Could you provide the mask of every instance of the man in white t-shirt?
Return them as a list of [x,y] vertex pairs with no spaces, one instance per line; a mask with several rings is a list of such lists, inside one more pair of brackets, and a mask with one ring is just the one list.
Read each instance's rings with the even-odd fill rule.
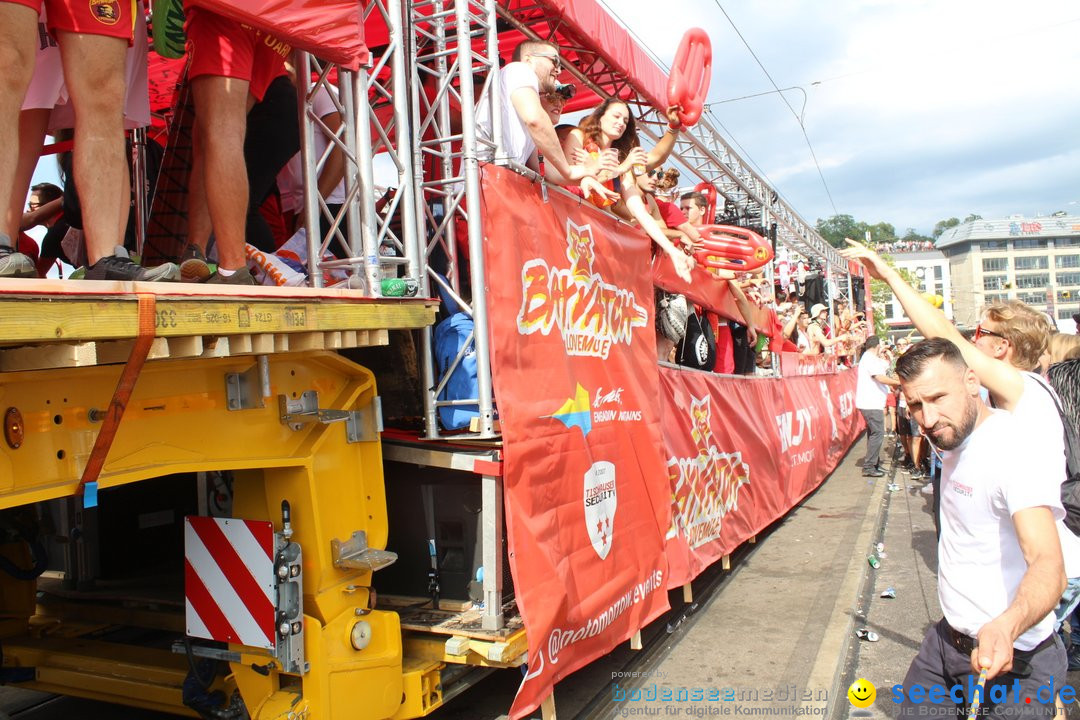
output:
[[[990,305],[985,309],[972,341],[968,342],[953,325],[871,249],[849,240],[851,247],[843,252],[846,258],[859,260],[868,270],[871,276],[886,281],[917,329],[927,338],[947,338],[959,347],[965,361],[988,392],[993,406],[1009,411],[1019,420],[1010,447],[1023,452],[1025,477],[1041,480],[1045,476],[1060,485],[1065,478],[1065,464],[1063,428],[1051,395],[1033,372],[1048,345],[1051,329],[1045,315],[1017,301]],[[1059,521],[1056,525],[1069,583],[1056,612],[1058,626],[1080,600],[1080,539]]]
[[1065,516],[1060,497],[1060,480],[1044,473],[1032,476],[1015,442],[1021,420],[1013,413],[991,409],[981,400],[979,381],[955,344],[943,338],[920,341],[898,360],[896,368],[913,417],[935,445],[944,452],[940,490],[941,533],[938,545],[938,595],[944,618],[928,632],[904,679],[900,717],[927,714],[925,689],[943,685],[946,694],[935,702],[956,703],[959,713],[971,703],[974,683],[967,681],[985,668],[988,680],[979,703],[992,715],[1051,716],[1055,708],[1048,692],[1037,692],[1044,684],[1059,689],[1065,680],[1065,650],[1054,630],[1054,609],[1066,585],[1064,563],[1055,523]]
[[[604,188],[589,175],[583,165],[571,165],[566,158],[549,115],[542,105],[540,95],[555,91],[562,65],[557,46],[550,42],[526,40],[513,50],[512,61],[498,71],[503,150],[510,160],[539,172],[538,152],[544,156],[546,179],[561,186],[580,183],[585,190],[611,196],[614,201],[618,195]],[[495,153],[488,143],[494,143],[490,95],[486,87],[477,104],[476,120],[478,137],[482,141],[478,147],[478,158],[483,162],[493,162]]]
[[888,387],[900,385],[898,381],[888,376],[888,362],[880,356],[880,339],[872,334],[864,343],[864,352],[858,364],[855,406],[862,414],[867,426],[867,449],[863,464],[863,475],[867,477],[881,477],[885,474],[880,467],[880,452],[884,435],[884,412]]

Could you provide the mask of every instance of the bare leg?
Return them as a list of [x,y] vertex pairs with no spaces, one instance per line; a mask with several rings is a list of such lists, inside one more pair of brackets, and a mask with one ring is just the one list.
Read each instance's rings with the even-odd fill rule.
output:
[[50,111],[46,108],[21,111],[19,121],[19,149],[12,187],[3,227],[0,227],[0,232],[7,232],[13,239],[19,231],[28,189],[39,158],[47,128]]
[[[37,14],[29,7],[12,3],[0,3],[0,68],[4,68],[0,75],[0,148],[4,148],[0,155],[0,197],[8,198],[15,194],[14,189],[18,156],[12,149],[19,146],[19,113],[32,75],[35,53]],[[5,217],[4,227],[0,227],[0,233],[12,238],[16,237],[18,227],[11,228],[10,218]],[[24,186],[19,203],[20,213],[26,190]]]
[[245,230],[248,201],[248,179],[243,155],[249,82],[237,79],[215,76],[200,76],[191,81],[196,111],[196,124],[202,162],[206,203],[217,242],[219,266],[227,270],[236,270],[245,267]]
[[123,114],[125,87],[124,67],[127,44],[122,39],[61,31],[58,38],[64,69],[65,79],[75,112],[74,176],[79,187],[89,264],[93,264],[103,256],[111,255],[115,246],[122,245],[130,207],[130,181],[124,139]]
[[201,141],[198,123],[193,128],[193,146],[192,165],[188,188],[188,227],[187,240],[188,244],[194,245],[205,254],[211,232],[211,223],[206,194],[205,181],[205,161],[204,157],[205,147]]

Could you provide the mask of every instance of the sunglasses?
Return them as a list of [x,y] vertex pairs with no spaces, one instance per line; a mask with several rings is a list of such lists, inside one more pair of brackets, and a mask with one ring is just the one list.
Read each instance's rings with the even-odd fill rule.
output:
[[535,57],[546,58],[550,60],[557,71],[561,71],[562,67],[562,63],[561,59],[557,54],[541,53],[533,53],[532,56]]
[[989,336],[1006,339],[1002,334],[985,329],[981,325],[977,325],[975,331],[973,339],[976,341],[984,336]]

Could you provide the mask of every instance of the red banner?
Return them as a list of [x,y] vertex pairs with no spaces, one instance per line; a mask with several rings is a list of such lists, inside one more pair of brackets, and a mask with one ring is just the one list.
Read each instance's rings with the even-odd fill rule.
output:
[[825,354],[810,355],[794,352],[782,352],[780,358],[781,376],[788,377],[803,375],[814,375],[835,373],[838,369],[837,355]]
[[483,166],[483,212],[492,344],[492,365],[504,442],[504,493],[511,566],[517,601],[529,635],[528,670],[509,717],[523,718],[549,694],[556,681],[612,649],[668,608],[664,534],[670,523],[669,487],[661,453],[659,393],[648,238],[592,207],[553,191],[544,201],[536,186],[504,168]]
[[672,522],[668,532],[668,588],[686,584],[708,566],[788,512],[828,476],[863,428],[862,417],[854,408],[855,371],[824,376],[781,379],[722,377],[705,373],[660,368],[662,421],[672,499]]

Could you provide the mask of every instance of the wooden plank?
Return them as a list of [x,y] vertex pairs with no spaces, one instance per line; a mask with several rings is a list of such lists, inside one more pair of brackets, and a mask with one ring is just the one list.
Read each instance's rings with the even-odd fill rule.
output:
[[557,720],[555,704],[553,693],[545,697],[541,704],[542,720]]
[[[299,332],[317,332],[424,327],[434,321],[434,307],[413,304],[324,302],[320,303],[248,302],[160,297],[155,312],[155,331],[158,336],[223,335]],[[137,305],[132,298],[117,297],[105,299],[80,296],[50,299],[0,295],[0,342],[52,342],[135,338],[138,331]]]
[[[480,432],[480,417],[475,417],[470,419],[470,432]],[[501,425],[499,420],[495,420],[493,426],[495,433],[501,433]]]
[[[97,343],[97,364],[105,364],[126,363],[129,358],[135,342],[134,340],[123,340],[121,341],[103,341]],[[167,338],[155,338],[148,353],[147,360],[167,359],[171,356]]]
[[20,347],[0,350],[0,371],[6,372],[69,367],[80,367],[98,364],[96,343],[68,343]]
[[169,353],[172,358],[196,357],[202,356],[203,351],[203,340],[201,336],[196,336],[192,337],[186,337],[168,338]]
[[273,335],[264,335],[255,335],[249,336],[251,339],[251,352],[254,354],[269,354],[275,352],[275,339]]
[[691,583],[687,583],[682,586],[683,598],[684,602],[688,604],[693,602],[693,593]]
[[294,333],[288,335],[289,349],[292,352],[299,351],[320,350],[325,348],[324,335],[320,332],[307,332],[303,333]]
[[244,335],[234,335],[227,338],[229,342],[230,352],[231,355],[248,354],[252,353],[253,338],[258,336]]
[[724,555],[722,558],[722,570],[726,571],[731,569],[730,559],[730,555]]
[[643,646],[642,641],[641,631],[639,630],[633,634],[630,639],[630,649],[638,651],[642,649]]

